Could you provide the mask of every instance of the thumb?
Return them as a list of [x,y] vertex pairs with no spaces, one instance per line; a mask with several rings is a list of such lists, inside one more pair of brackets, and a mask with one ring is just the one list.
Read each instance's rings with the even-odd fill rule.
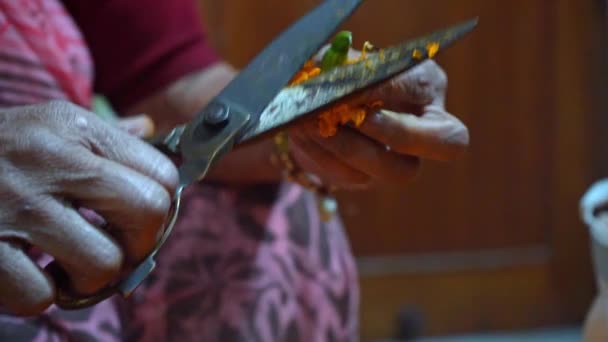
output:
[[131,134],[141,138],[150,137],[154,132],[154,123],[151,118],[144,114],[122,119],[119,119],[117,123],[118,127],[126,131]]

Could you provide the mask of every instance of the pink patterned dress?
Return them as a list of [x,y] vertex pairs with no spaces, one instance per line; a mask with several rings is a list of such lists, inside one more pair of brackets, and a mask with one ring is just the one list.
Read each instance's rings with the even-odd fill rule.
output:
[[[339,220],[323,223],[319,220],[313,195],[292,184],[263,184],[244,187],[206,184],[192,187],[187,191],[183,211],[174,233],[161,252],[157,269],[143,286],[127,302],[117,297],[86,310],[64,311],[52,307],[41,316],[26,319],[14,317],[0,309],[0,341],[353,341],[357,341],[358,292],[356,271],[348,242]],[[206,44],[193,0],[74,0],[61,2],[54,0],[0,0],[0,107],[7,107],[44,102],[53,99],[62,99],[89,107],[93,90],[105,93],[118,108],[125,108],[182,76],[210,65],[216,59]]]

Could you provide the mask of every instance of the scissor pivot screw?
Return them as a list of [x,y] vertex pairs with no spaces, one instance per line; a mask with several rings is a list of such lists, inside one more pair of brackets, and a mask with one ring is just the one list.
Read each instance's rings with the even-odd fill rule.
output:
[[229,110],[227,106],[221,103],[213,102],[205,109],[204,120],[206,124],[214,126],[218,126],[223,125],[227,123],[229,118]]

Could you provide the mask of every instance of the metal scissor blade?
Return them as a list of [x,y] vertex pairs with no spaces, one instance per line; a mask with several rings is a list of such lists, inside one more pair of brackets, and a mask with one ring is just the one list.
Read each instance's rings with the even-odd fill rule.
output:
[[327,0],[299,20],[277,38],[254,59],[217,97],[221,101],[251,116],[248,125],[255,125],[259,115],[264,109],[302,66],[308,60],[317,52],[336,30],[341,23],[350,16],[363,0]]
[[[463,23],[396,46],[391,47],[370,55],[366,60],[355,64],[335,68],[308,81],[296,86],[284,88],[265,109],[262,113],[256,126],[249,129],[237,142],[244,142],[281,127],[339,99],[400,73],[429,58],[426,46],[430,43],[438,43],[441,51],[474,29],[477,24],[477,18]],[[417,58],[413,56],[415,49],[423,54]]]

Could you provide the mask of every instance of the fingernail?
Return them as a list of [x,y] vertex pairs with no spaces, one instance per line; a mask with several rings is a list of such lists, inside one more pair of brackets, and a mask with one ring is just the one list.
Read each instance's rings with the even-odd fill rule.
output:
[[91,224],[96,227],[101,228],[107,226],[107,222],[103,217],[93,210],[87,208],[81,207],[76,210],[81,214],[81,216]]
[[139,136],[144,135],[145,133],[145,129],[140,125],[137,125],[127,128],[127,132],[132,135]]
[[154,130],[154,126],[152,122],[146,114],[141,114],[136,116],[124,119],[119,124],[122,129],[126,130],[129,134],[141,137],[152,134]]

